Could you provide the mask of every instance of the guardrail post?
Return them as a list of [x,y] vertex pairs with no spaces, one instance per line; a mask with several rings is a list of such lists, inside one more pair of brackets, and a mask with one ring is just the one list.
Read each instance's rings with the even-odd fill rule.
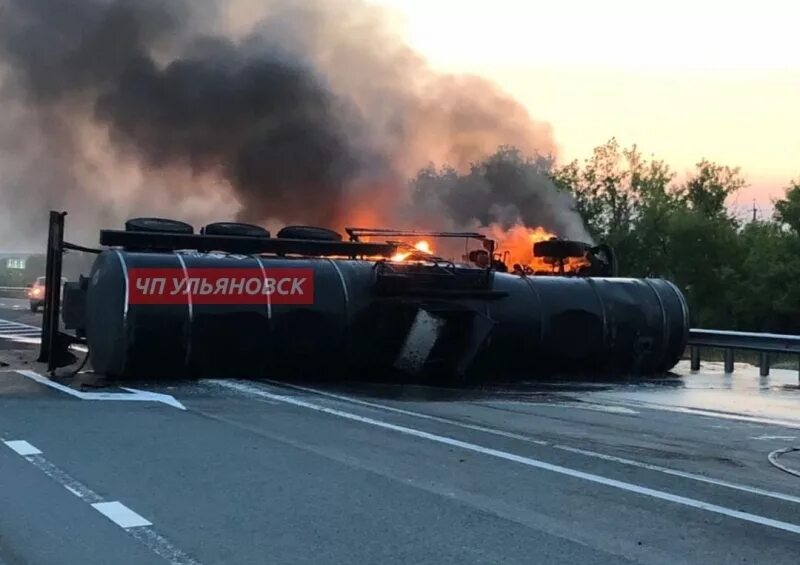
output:
[[691,369],[693,371],[700,371],[700,348],[695,346],[690,347]]
[[764,377],[769,375],[770,365],[769,353],[761,351],[759,355],[759,362],[760,376]]
[[726,374],[730,374],[734,372],[734,349],[724,349],[724,371]]
[[65,212],[51,211],[49,217],[49,226],[46,259],[45,280],[45,290],[40,351],[38,361],[48,363],[48,371],[52,372],[55,368],[54,361],[54,340],[59,328],[59,319],[61,284],[63,251],[64,223]]

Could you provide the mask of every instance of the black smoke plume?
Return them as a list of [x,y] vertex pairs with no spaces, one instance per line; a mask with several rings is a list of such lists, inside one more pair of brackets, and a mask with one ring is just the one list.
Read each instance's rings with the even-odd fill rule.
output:
[[[47,209],[67,209],[74,218],[68,223],[78,239],[92,240],[99,227],[118,226],[128,216],[141,214],[177,217],[198,223],[235,217],[260,224],[300,222],[341,228],[345,223],[382,222],[418,226],[428,210],[408,187],[407,180],[429,162],[448,164],[463,172],[502,145],[513,145],[526,153],[554,151],[548,126],[533,121],[523,107],[481,78],[439,74],[397,38],[390,19],[379,9],[360,0],[270,0],[266,2],[194,0],[0,0],[0,237],[19,246],[40,241]],[[574,214],[568,201],[549,197],[552,186],[541,176],[513,186],[488,181],[479,198],[447,192],[425,197],[436,200],[441,223],[482,223],[512,206],[520,219],[545,218]]]

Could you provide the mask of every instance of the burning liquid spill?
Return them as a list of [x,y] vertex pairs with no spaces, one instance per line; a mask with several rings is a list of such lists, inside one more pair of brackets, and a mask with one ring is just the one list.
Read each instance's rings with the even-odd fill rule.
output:
[[[586,257],[569,257],[561,259],[550,257],[534,257],[533,247],[535,243],[557,239],[557,235],[541,227],[531,228],[519,225],[506,230],[494,225],[480,231],[496,242],[496,246],[493,259],[502,263],[511,271],[529,274],[556,274],[561,270],[560,261],[563,261],[563,273],[575,272],[590,265]],[[437,253],[442,253],[442,257],[454,262],[469,262],[469,250],[457,257],[453,254],[434,249],[428,240],[419,240],[414,242],[401,242],[405,250],[397,253],[389,259],[394,262],[423,261],[440,257]]]

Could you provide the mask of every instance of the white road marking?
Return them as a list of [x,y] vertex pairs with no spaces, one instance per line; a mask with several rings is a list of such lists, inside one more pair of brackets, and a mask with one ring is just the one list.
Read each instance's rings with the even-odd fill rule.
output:
[[537,440],[521,434],[518,434],[476,424],[471,424],[447,418],[435,416],[357,399],[301,386],[271,381],[266,381],[278,386],[300,390],[331,398],[386,411],[457,426],[467,429],[489,433],[500,436],[524,441],[540,445],[548,445],[548,442]]
[[87,486],[75,479],[44,457],[42,454],[25,457],[27,460],[53,480],[63,486],[66,490],[90,504],[103,501],[101,497]]
[[604,454],[592,451],[561,445],[553,445],[554,448],[561,450],[584,455],[591,457],[655,471],[692,480],[758,495],[777,499],[789,502],[800,504],[800,497],[778,492],[721,480],[661,466],[628,459]]
[[795,440],[797,436],[791,436],[769,435],[763,435],[759,436],[753,436],[749,439],[758,440],[784,440],[788,441]]
[[41,451],[26,441],[22,440],[13,440],[11,441],[4,441],[5,445],[13,450],[20,455],[25,456],[32,455],[41,454]]
[[781,420],[726,412],[721,412],[696,408],[672,406],[646,402],[623,400],[616,398],[608,398],[609,402],[630,407],[681,413],[724,419],[778,426],[795,429],[800,429],[800,421]]
[[68,485],[63,485],[68,491],[77,496],[80,498],[84,498],[81,492]]
[[192,558],[179,549],[174,546],[166,539],[160,535],[153,528],[147,527],[138,527],[125,530],[129,534],[162,558],[172,565],[201,565],[198,561]]
[[124,529],[147,526],[151,526],[152,523],[133,511],[123,504],[117,501],[93,503],[92,507]]
[[41,331],[41,328],[32,325],[19,322],[11,320],[0,319],[0,327],[6,328],[27,329],[32,329],[36,330]]
[[10,336],[0,335],[0,338],[15,342],[21,343],[34,344],[40,344],[42,339],[38,338],[26,337],[14,336]]
[[[19,343],[34,344],[41,344],[41,328],[15,321],[0,319],[0,338]],[[79,344],[70,345],[71,348],[81,352],[87,352],[87,348]]]
[[639,415],[638,411],[619,406],[605,405],[601,404],[579,402],[564,402],[542,403],[538,403],[535,405],[546,407],[550,406],[555,407],[571,408],[625,415]]
[[392,431],[496,458],[610,487],[693,508],[793,533],[800,534],[800,525],[781,521],[683,496],[553,464],[531,458],[428,432],[326,407],[320,405],[283,395],[270,393],[242,382],[212,380],[212,382],[247,395],[266,398]]
[[181,410],[186,410],[185,406],[171,395],[146,391],[130,388],[120,387],[128,393],[98,392],[82,392],[56,382],[30,370],[17,370],[16,372],[41,384],[82,400],[130,401],[136,401],[157,402],[172,406]]
[[69,492],[88,503],[99,512],[106,516],[157,555],[163,558],[172,565],[201,565],[198,561],[191,557],[175,546],[153,529],[150,522],[123,504],[117,501],[107,502],[99,495],[45,458],[40,451],[24,440],[4,441],[11,448]]
[[[527,442],[560,450],[640,468],[740,491],[800,504],[800,497],[741,484],[717,479],[671,468],[587,450],[536,439],[530,436],[505,431],[490,427],[467,423],[456,420],[435,416],[367,401],[306,387],[274,381],[266,381],[276,386],[295,389],[355,404],[424,419]],[[768,437],[781,437],[779,436],[764,436]]]
[[795,476],[800,477],[800,470],[791,468],[779,462],[778,459],[781,455],[793,452],[800,451],[800,447],[789,447],[785,448],[779,449],[768,454],[768,461],[777,468],[785,472]]

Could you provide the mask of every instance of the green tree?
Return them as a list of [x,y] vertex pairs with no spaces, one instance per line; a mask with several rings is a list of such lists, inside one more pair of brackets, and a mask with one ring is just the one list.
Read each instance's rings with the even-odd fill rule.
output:
[[733,265],[739,270],[739,280],[727,312],[734,318],[736,327],[753,331],[800,332],[800,324],[797,319],[798,306],[800,302],[800,289],[796,283],[800,274],[800,240],[796,234],[787,232],[777,222],[755,221],[745,225],[738,234],[742,259]]
[[740,248],[735,227],[727,218],[710,218],[697,210],[683,207],[677,209],[671,215],[667,226],[669,243],[659,275],[675,282],[684,292],[689,303],[693,324],[702,327],[735,327],[728,315],[730,302],[734,300],[739,280],[736,266],[740,258]]
[[740,175],[740,169],[718,165],[704,159],[696,165],[697,171],[695,175],[688,180],[682,188],[685,199],[692,209],[707,217],[730,217],[724,205],[727,199],[746,184]]
[[780,223],[788,226],[793,230],[795,234],[800,234],[800,179],[791,182],[789,187],[786,189],[784,198],[779,200],[774,203],[775,210],[774,215],[776,221]]
[[678,198],[671,186],[674,174],[663,161],[645,159],[636,146],[626,149],[621,148],[614,138],[605,144],[595,149],[592,156],[581,165],[574,161],[553,171],[552,176],[557,186],[572,193],[592,235],[612,245],[619,255],[621,274],[655,275],[659,271],[668,243],[666,223],[672,210],[678,203]]

